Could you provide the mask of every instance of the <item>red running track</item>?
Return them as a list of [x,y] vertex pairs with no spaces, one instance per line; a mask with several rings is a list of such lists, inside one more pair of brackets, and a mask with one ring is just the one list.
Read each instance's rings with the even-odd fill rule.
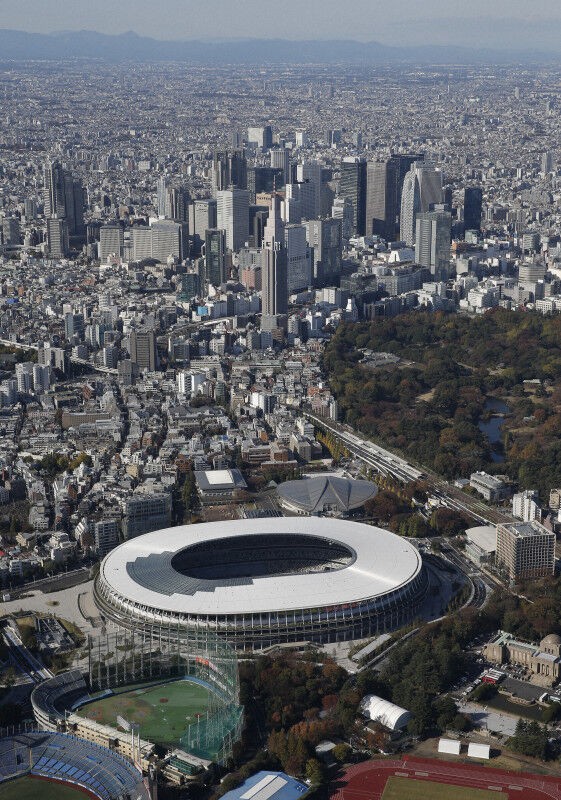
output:
[[381,800],[387,779],[393,776],[399,776],[478,789],[495,789],[498,799],[502,796],[511,800],[561,800],[561,779],[524,773],[507,771],[473,765],[457,764],[436,760],[409,758],[402,760],[383,760],[363,762],[348,769],[338,781],[342,783],[331,796],[331,800]]

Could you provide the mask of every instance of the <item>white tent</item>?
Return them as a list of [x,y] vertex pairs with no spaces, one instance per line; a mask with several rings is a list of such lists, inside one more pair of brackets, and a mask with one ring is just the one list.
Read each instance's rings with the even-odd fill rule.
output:
[[360,706],[362,713],[373,721],[377,722],[392,731],[401,729],[406,726],[412,716],[410,712],[392,703],[374,695],[368,695],[363,698]]
[[468,757],[489,760],[490,758],[490,745],[470,742],[468,746]]
[[454,740],[443,738],[439,739],[438,752],[443,753],[455,755],[460,755],[460,751],[461,743],[459,740]]

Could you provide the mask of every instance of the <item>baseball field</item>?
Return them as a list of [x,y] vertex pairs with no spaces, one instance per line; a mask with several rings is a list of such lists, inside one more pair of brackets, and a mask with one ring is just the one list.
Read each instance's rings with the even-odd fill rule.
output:
[[209,692],[205,687],[187,680],[180,680],[155,686],[135,688],[94,701],[80,708],[77,713],[81,716],[115,727],[119,715],[131,723],[138,723],[141,737],[159,745],[170,747],[177,746],[180,737],[186,730],[189,724],[196,722],[198,717],[204,716],[209,703]]

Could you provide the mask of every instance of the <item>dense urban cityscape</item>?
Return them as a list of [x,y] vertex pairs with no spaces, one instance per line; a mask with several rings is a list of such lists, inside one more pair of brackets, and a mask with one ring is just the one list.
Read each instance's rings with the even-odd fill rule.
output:
[[295,800],[304,794],[326,799],[441,798],[561,798],[561,87],[559,64],[301,63],[213,63],[66,58],[0,60],[0,798],[30,798],[35,777],[49,797],[148,798]]

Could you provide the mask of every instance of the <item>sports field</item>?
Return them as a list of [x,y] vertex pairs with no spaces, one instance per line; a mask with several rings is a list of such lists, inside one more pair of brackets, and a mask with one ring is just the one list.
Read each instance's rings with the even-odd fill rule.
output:
[[497,792],[449,785],[428,781],[420,781],[404,777],[390,777],[387,782],[381,800],[497,800]]
[[35,800],[39,797],[43,800],[84,800],[90,795],[72,786],[70,786],[26,776],[21,778],[10,781],[0,785],[0,800]]
[[117,714],[131,722],[138,723],[141,737],[155,743],[166,747],[177,746],[180,738],[190,723],[196,722],[199,715],[204,715],[209,703],[209,692],[204,686],[184,680],[154,686],[137,688],[97,700],[80,708],[77,713],[81,716],[115,727]]

